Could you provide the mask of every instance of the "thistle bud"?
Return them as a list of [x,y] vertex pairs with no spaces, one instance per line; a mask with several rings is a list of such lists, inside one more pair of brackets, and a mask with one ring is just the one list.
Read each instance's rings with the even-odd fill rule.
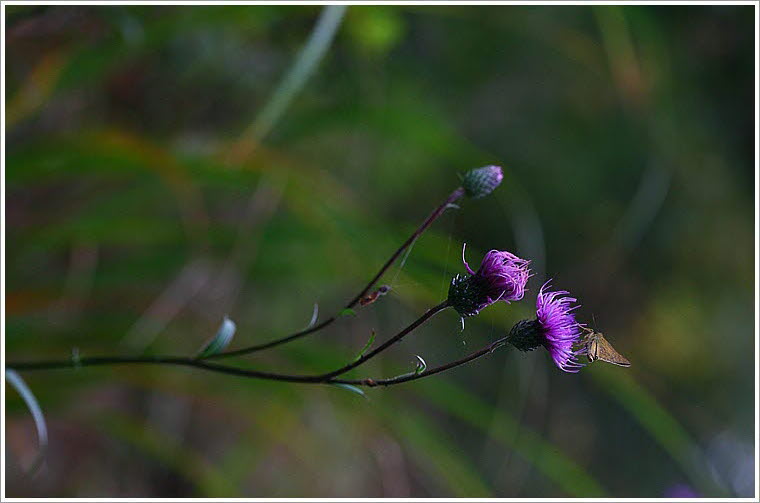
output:
[[462,182],[462,186],[468,196],[475,199],[485,197],[498,187],[503,179],[503,172],[500,166],[491,165],[471,170],[464,175]]
[[519,350],[524,352],[531,351],[535,349],[543,344],[543,337],[538,320],[522,320],[515,324],[510,331],[507,340],[512,345]]
[[490,304],[479,282],[472,276],[465,276],[457,274],[451,281],[448,294],[448,301],[453,308],[463,317],[475,316],[482,308]]

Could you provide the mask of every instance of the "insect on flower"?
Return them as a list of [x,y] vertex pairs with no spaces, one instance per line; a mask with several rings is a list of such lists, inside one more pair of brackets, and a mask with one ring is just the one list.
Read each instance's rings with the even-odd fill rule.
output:
[[582,346],[587,351],[587,355],[589,362],[600,360],[608,363],[625,367],[629,367],[631,364],[629,360],[615,350],[611,344],[606,339],[603,334],[585,326],[584,329],[585,335],[582,341]]

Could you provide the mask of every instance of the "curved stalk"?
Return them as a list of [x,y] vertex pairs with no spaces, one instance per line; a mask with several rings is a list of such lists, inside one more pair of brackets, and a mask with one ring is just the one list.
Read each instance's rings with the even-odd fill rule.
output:
[[154,357],[103,357],[83,358],[77,361],[67,360],[55,360],[31,362],[8,363],[6,367],[19,371],[44,370],[126,364],[137,364],[174,365],[190,367],[208,371],[243,377],[278,381],[314,384],[347,384],[370,387],[394,385],[425,378],[455,368],[492,353],[506,343],[506,338],[502,338],[463,358],[430,369],[415,375],[400,376],[395,378],[383,379],[343,379],[332,377],[288,375],[245,369],[207,362],[191,358],[158,356]]
[[396,335],[384,343],[374,350],[364,355],[353,362],[333,371],[317,376],[323,378],[328,379],[332,377],[340,375],[364,363],[400,340],[433,316],[449,307],[448,301],[444,301],[438,305],[431,308],[427,311],[418,319]]
[[342,384],[362,385],[371,387],[380,386],[388,386],[403,383],[420,379],[434,375],[468,363],[474,360],[494,352],[498,348],[506,344],[506,337],[496,341],[465,357],[431,369],[415,374],[399,376],[394,378],[382,379],[377,380],[369,378],[357,380],[342,380]]
[[245,369],[208,362],[200,358],[163,356],[105,357],[94,357],[63,360],[51,360],[13,363],[9,361],[5,366],[17,370],[40,370],[123,364],[176,365],[194,367],[212,371],[255,378],[289,382],[318,383],[332,382],[331,378],[344,373],[364,363],[397,342],[417,328],[434,315],[448,307],[448,301],[444,302],[428,310],[419,318],[400,332],[374,350],[351,363],[328,373],[313,375],[295,375]]
[[[406,249],[444,212],[446,208],[464,195],[464,189],[459,187],[449,195],[447,199],[432,212],[427,218],[400,247],[392,255],[363,289],[350,301],[345,305],[344,309],[352,309],[371,290],[382,276]],[[245,355],[267,349],[287,343],[323,329],[335,322],[340,316],[336,314],[316,325],[292,334],[264,343],[250,346],[236,350],[228,351],[205,357],[206,360]]]

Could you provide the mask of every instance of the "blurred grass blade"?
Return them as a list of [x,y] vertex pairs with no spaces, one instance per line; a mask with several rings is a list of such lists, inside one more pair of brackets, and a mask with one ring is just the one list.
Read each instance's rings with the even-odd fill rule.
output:
[[[438,379],[430,382],[423,380],[417,381],[417,386],[425,396],[452,415],[484,432],[491,432],[495,439],[507,447],[512,448],[564,491],[575,497],[602,497],[607,493],[598,482],[580,466],[552,444],[544,439],[537,433],[518,423],[516,419],[504,411],[496,410],[472,394],[444,379]],[[491,431],[490,426],[493,421],[498,421],[501,427]]]
[[493,496],[493,492],[480,471],[472,461],[455,443],[451,437],[432,421],[412,408],[398,402],[390,410],[404,410],[403,414],[388,415],[387,419],[390,427],[401,437],[402,445],[407,446],[409,454],[428,476],[439,483],[445,484],[453,497],[466,498],[485,498]]
[[600,368],[588,373],[600,388],[623,406],[652,436],[679,465],[694,486],[704,495],[715,494],[718,489],[706,466],[699,461],[706,459],[701,450],[682,426],[667,410],[628,373],[624,372],[617,372],[612,368]]
[[7,102],[6,115],[6,127],[10,130],[19,122],[35,114],[48,100],[54,91],[64,67],[69,59],[71,51],[67,48],[59,48],[48,53],[42,57],[16,92]]
[[122,442],[138,451],[151,461],[158,462],[169,473],[178,475],[194,488],[204,497],[227,497],[238,494],[240,489],[231,481],[228,475],[222,471],[212,462],[200,453],[192,446],[159,431],[142,421],[121,413],[103,413],[99,417],[96,427],[109,438]]
[[344,308],[338,315],[339,317],[348,316],[356,316],[356,312],[354,309],[348,308]]
[[26,404],[33,418],[37,430],[39,451],[28,471],[28,476],[34,476],[42,465],[43,465],[48,445],[48,433],[45,419],[41,409],[34,395],[25,382],[18,373],[11,369],[6,369],[5,373],[6,379],[17,391]]
[[374,329],[371,333],[370,337],[367,342],[361,350],[357,355],[354,360],[354,362],[358,361],[367,351],[372,345],[375,339],[376,335]]
[[229,344],[233,337],[236,330],[236,324],[226,316],[225,317],[217,333],[204,347],[198,354],[197,358],[203,358],[217,354],[224,350]]
[[365,392],[361,389],[355,386],[347,384],[341,383],[332,383],[333,386],[347,390],[357,394],[365,398],[367,398]]
[[328,49],[343,19],[347,6],[343,5],[328,5],[323,10],[309,38],[299,53],[294,63],[276,89],[272,96],[262,109],[251,126],[242,135],[241,142],[254,144],[265,137],[312,74]]

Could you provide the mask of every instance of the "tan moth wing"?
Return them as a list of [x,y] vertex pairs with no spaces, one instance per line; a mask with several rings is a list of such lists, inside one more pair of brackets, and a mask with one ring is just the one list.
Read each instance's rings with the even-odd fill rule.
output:
[[585,344],[589,361],[592,362],[598,359],[608,363],[625,367],[629,367],[631,364],[629,360],[615,350],[613,346],[606,339],[602,333],[596,332],[590,329],[586,328],[587,334],[585,338]]

